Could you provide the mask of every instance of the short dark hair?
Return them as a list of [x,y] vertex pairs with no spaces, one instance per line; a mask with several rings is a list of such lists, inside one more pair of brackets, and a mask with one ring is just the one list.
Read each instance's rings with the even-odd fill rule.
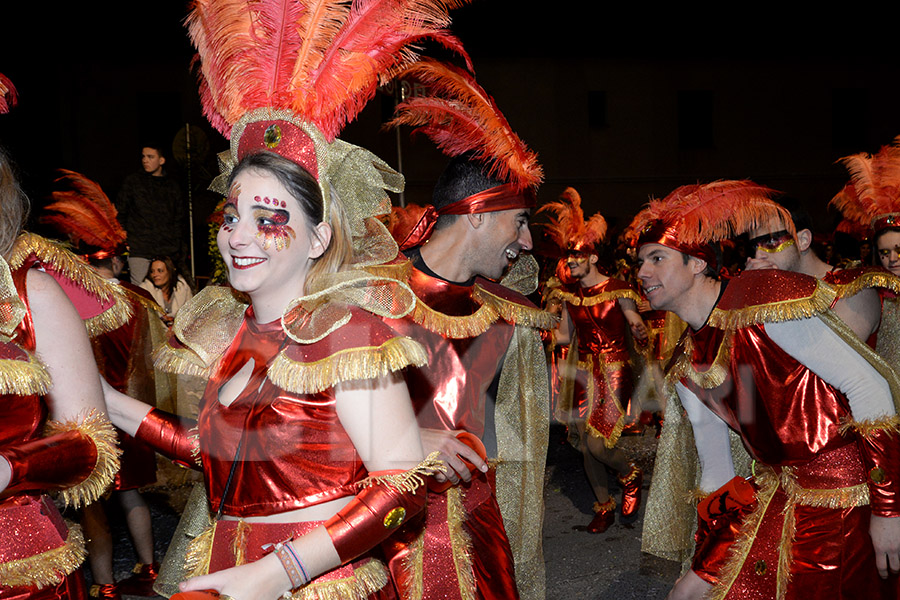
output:
[[[472,195],[503,184],[503,182],[488,175],[486,165],[482,162],[473,160],[471,153],[467,153],[452,159],[448,164],[438,179],[433,191],[432,202],[435,209],[440,209]],[[442,215],[435,224],[437,230],[455,221],[458,215]]]
[[806,229],[813,232],[814,228],[811,216],[801,201],[797,198],[785,195],[782,195],[774,198],[774,201],[789,211],[792,220],[796,231],[800,231]]

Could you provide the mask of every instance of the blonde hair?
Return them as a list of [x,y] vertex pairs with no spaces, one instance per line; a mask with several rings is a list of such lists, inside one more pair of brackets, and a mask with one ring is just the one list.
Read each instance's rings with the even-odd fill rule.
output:
[[0,255],[6,258],[11,250],[16,239],[20,233],[29,212],[29,201],[21,187],[16,176],[9,155],[4,149],[0,147]]

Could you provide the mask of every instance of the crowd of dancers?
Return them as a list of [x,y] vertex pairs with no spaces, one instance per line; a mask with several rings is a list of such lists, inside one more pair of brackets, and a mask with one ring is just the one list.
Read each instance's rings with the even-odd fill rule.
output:
[[[208,285],[179,309],[167,332],[153,298],[117,280],[127,240],[111,204],[94,182],[71,173],[57,183],[71,189],[40,216],[68,246],[24,231],[29,206],[7,154],[0,157],[0,599],[120,598],[124,591],[190,599],[547,598],[542,543],[544,470],[551,417],[565,424],[597,501],[587,531],[601,535],[616,519],[637,520],[643,500],[643,472],[617,444],[624,431],[654,424],[660,429],[656,463],[644,513],[643,551],[686,563],[670,598],[896,598],[900,555],[900,381],[895,371],[900,259],[900,142],[844,159],[850,183],[831,201],[847,220],[842,229],[867,237],[876,264],[841,262],[816,254],[812,228],[797,206],[752,181],[716,181],[683,186],[644,207],[622,236],[629,249],[619,262],[607,260],[607,224],[599,214],[586,219],[575,189],[538,208],[541,165],[472,75],[471,60],[447,28],[453,2],[274,2],[197,0],[186,22],[197,51],[201,101],[211,124],[231,143],[211,188],[223,195],[217,241],[229,285]],[[147,448],[203,475],[161,566],[146,551],[129,582],[115,582],[101,560],[108,528],[92,509],[82,511],[84,528],[63,519],[56,503],[77,509],[98,501],[110,488],[122,495],[129,518],[142,519],[147,507],[130,492],[147,483],[154,456]],[[338,137],[382,84],[397,77],[420,82],[429,93],[400,102],[389,126],[419,129],[450,157],[427,206],[392,207],[388,193],[403,190],[403,176],[373,154]],[[178,407],[178,376],[204,381],[204,393],[196,411]],[[540,268],[528,220],[537,214],[556,251]],[[0,111],[15,119],[13,83],[0,77]],[[445,46],[458,65],[420,56],[425,40]],[[90,551],[95,585],[88,591],[80,566]],[[621,501],[610,495],[609,474],[619,481]]]

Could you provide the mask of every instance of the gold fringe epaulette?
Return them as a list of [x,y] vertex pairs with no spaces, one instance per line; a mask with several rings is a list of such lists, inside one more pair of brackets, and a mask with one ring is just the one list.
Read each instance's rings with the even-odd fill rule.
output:
[[123,287],[123,290],[128,298],[142,306],[161,315],[165,315],[166,311],[155,301],[140,294],[138,294],[131,290]]
[[445,472],[445,463],[438,458],[439,452],[435,451],[430,454],[420,463],[412,469],[399,473],[367,477],[356,483],[356,487],[360,489],[377,485],[388,485],[399,491],[406,492],[414,492],[426,483],[425,478],[436,474]]
[[366,266],[361,269],[376,277],[394,279],[403,282],[408,282],[412,269],[412,264],[409,260],[404,258],[403,260],[399,260],[387,263]]
[[96,410],[92,410],[81,420],[62,423],[58,421],[48,421],[46,428],[46,436],[68,431],[76,431],[91,439],[95,446],[97,454],[97,461],[91,474],[83,481],[69,488],[61,490],[61,495],[66,505],[78,508],[97,500],[109,487],[120,467],[119,457],[121,453],[118,447],[115,429],[106,416]]
[[9,359],[0,359],[0,394],[23,395],[39,395],[46,394],[51,386],[51,378],[44,365],[32,354],[26,352],[27,360]]
[[317,361],[305,363],[292,360],[283,351],[279,354],[268,371],[268,378],[279,387],[295,393],[306,394],[317,393],[343,382],[378,378],[410,366],[424,366],[427,362],[427,354],[420,344],[406,337],[395,337],[378,346],[350,348],[338,351],[329,356]]
[[559,323],[559,317],[539,308],[507,300],[491,293],[484,288],[476,284],[473,293],[474,298],[485,306],[491,306],[501,318],[510,323],[517,325],[546,330],[555,328]]
[[23,233],[16,240],[8,262],[11,270],[17,270],[33,254],[40,263],[48,265],[54,270],[89,294],[105,302],[114,302],[111,306],[102,313],[84,320],[89,336],[93,337],[117,329],[126,323],[132,317],[132,309],[121,286],[110,283],[100,276],[84,261],[55,242],[31,233]]
[[476,588],[472,562],[472,544],[471,539],[464,526],[467,516],[464,503],[465,491],[457,485],[447,490],[447,520],[455,568],[461,600],[477,600]]
[[732,333],[726,331],[713,362],[706,370],[702,371],[695,368],[692,363],[693,349],[693,343],[690,335],[686,335],[683,343],[683,350],[666,375],[667,381],[674,383],[685,377],[703,389],[713,389],[723,384],[729,372],[730,352]]
[[67,522],[68,532],[66,541],[60,546],[30,557],[6,562],[0,562],[0,585],[12,587],[22,587],[33,586],[39,589],[60,584],[66,576],[77,570],[83,562],[87,554],[83,535],[79,525]]
[[900,278],[887,271],[875,270],[861,272],[860,276],[845,284],[830,283],[836,292],[838,298],[852,297],[864,289],[875,288],[879,288],[889,290],[896,294],[900,294]]
[[163,343],[154,353],[154,366],[157,370],[168,373],[198,377],[208,379],[210,375],[210,366],[204,365],[199,357],[187,348],[174,348],[167,343]]
[[624,288],[584,297],[568,292],[561,288],[555,288],[548,296],[548,298],[557,298],[574,306],[594,306],[601,303],[621,299],[629,299],[639,303],[641,298],[635,291],[629,288]]
[[836,298],[836,292],[833,287],[818,280],[815,290],[810,296],[734,309],[723,310],[717,307],[713,309],[708,321],[708,325],[725,330],[733,330],[763,323],[770,323],[809,318],[828,310]]
[[900,434],[900,416],[894,415],[889,415],[874,420],[862,421],[856,421],[850,420],[843,423],[839,430],[841,434],[845,434],[851,430],[856,432],[864,438],[886,431],[892,435],[896,435]]

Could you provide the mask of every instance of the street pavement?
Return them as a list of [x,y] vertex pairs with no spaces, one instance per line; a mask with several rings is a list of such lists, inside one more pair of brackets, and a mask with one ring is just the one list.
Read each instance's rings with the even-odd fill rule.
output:
[[[544,554],[546,564],[548,600],[663,599],[678,575],[680,565],[640,553],[643,518],[643,504],[637,522],[626,525],[616,522],[605,534],[590,534],[584,530],[593,515],[592,506],[594,499],[583,471],[581,455],[564,441],[565,431],[559,424],[551,427],[545,484]],[[198,480],[190,473],[160,459],[159,484],[144,491],[152,512],[157,556],[162,557],[178,521],[193,481]],[[115,503],[109,503],[115,544],[114,569],[117,580],[127,577],[136,560],[121,515],[114,510]],[[645,472],[644,483],[645,496],[649,487],[656,446],[652,428],[643,435],[623,437],[619,444]],[[619,500],[621,492],[614,487],[613,493]],[[90,583],[90,574],[86,568],[86,576]],[[611,485],[618,485],[610,476]]]

